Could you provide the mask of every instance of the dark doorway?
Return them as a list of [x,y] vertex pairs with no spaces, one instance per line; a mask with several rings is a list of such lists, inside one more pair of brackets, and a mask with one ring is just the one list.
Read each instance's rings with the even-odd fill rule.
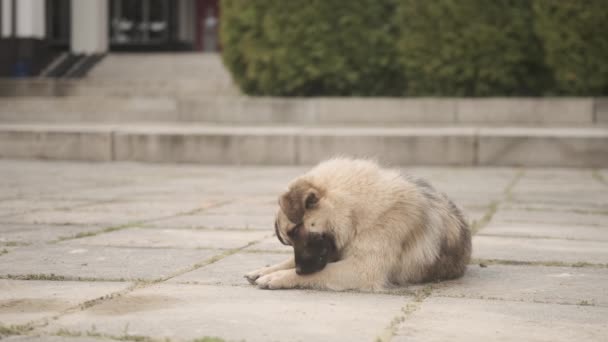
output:
[[179,40],[177,33],[177,9],[178,1],[164,0],[110,0],[109,30],[110,38],[110,46],[112,50],[125,51],[161,51],[190,50],[193,46]]
[[46,36],[49,44],[54,47],[62,48],[67,50],[69,47],[71,35],[71,0],[46,0]]
[[197,0],[196,33],[196,45],[198,50],[209,52],[217,52],[221,50],[221,45],[219,39],[220,11],[219,0]]

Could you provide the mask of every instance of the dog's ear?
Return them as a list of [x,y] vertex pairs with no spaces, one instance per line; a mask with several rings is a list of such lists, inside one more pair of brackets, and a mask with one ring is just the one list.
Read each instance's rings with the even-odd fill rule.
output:
[[280,207],[290,221],[296,224],[301,222],[305,212],[307,210],[315,208],[318,204],[320,197],[319,191],[312,186],[308,181],[298,181],[293,184],[287,192],[280,197],[279,202]]

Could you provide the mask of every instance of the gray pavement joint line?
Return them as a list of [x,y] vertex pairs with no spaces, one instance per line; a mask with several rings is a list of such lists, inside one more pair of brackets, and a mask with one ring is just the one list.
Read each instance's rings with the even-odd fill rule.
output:
[[608,215],[608,210],[604,209],[589,209],[589,210],[574,208],[569,208],[559,209],[548,207],[533,207],[529,206],[521,207],[504,207],[503,205],[502,209],[515,210],[519,210],[533,212],[548,212],[546,211],[552,212],[569,213],[585,215]]
[[576,262],[572,263],[559,261],[523,261],[500,259],[491,259],[473,258],[469,263],[469,265],[478,264],[483,267],[490,265],[497,265],[520,266],[535,266],[558,267],[588,268],[608,268],[608,264],[595,263],[583,262]]
[[0,275],[0,279],[21,280],[49,281],[71,281],[94,282],[124,282],[127,281],[123,278],[106,278],[84,277],[76,277],[70,276],[56,275],[53,273],[48,274],[41,273],[37,274],[12,274]]
[[433,285],[429,284],[420,289],[416,291],[414,299],[410,302],[409,299],[407,304],[401,308],[401,312],[394,317],[389,324],[381,333],[377,338],[376,336],[375,342],[390,342],[398,330],[399,326],[407,319],[411,316],[418,310],[419,310],[425,299],[431,295],[433,289]]
[[604,185],[608,185],[608,180],[605,179],[601,173],[597,169],[593,169],[592,172],[592,178]]
[[471,226],[472,235],[476,234],[488,224],[491,220],[501,204],[507,202],[511,201],[512,191],[513,189],[524,175],[526,170],[520,168],[519,170],[507,185],[503,191],[503,195],[501,199],[492,201],[488,209],[482,218],[478,221],[474,222]]
[[[525,219],[513,218],[502,218],[500,223],[520,223],[531,224],[530,220]],[[607,225],[600,223],[591,222],[587,222],[583,224],[584,226],[593,227],[599,227],[603,228]],[[571,224],[573,223],[568,223],[558,222],[556,223],[552,223],[553,226],[559,226],[564,227],[573,225]],[[537,224],[540,222],[536,222]]]
[[[213,231],[234,232],[262,232],[268,230],[267,228],[261,229],[243,228],[239,228],[235,226],[218,227],[208,226],[196,226],[192,227],[180,227],[176,228],[166,227],[170,229],[181,230],[207,231]],[[156,226],[154,226],[143,224],[140,228],[145,229],[155,230],[160,229]]]
[[62,206],[47,208],[40,208],[21,211],[3,215],[0,215],[0,218],[8,218],[16,216],[25,214],[29,214],[44,211],[70,211],[76,209],[85,208],[91,206],[102,204],[113,203],[113,200],[97,200],[99,201],[94,201],[80,204],[72,206]]
[[507,235],[503,234],[481,233],[478,235],[482,236],[493,237],[503,238],[526,239],[542,239],[557,240],[576,241],[580,241],[603,242],[608,242],[608,240],[595,239],[591,239],[566,237],[562,237],[548,236],[539,235],[513,234]]
[[475,299],[489,301],[511,302],[516,303],[524,303],[547,304],[559,305],[574,306],[587,306],[608,307],[608,305],[598,304],[591,300],[580,300],[576,303],[564,302],[560,302],[541,300],[534,299],[530,300],[522,299],[511,299],[491,296],[473,295],[473,296],[464,294],[460,295],[447,295],[439,293],[433,296],[436,297],[446,298],[465,299]]
[[60,242],[94,236],[102,234],[130,228],[142,226],[148,223],[156,221],[178,217],[183,216],[188,216],[196,214],[204,211],[210,209],[223,205],[231,201],[221,201],[204,208],[198,208],[190,211],[158,217],[142,220],[129,222],[125,224],[107,227],[100,230],[89,232],[83,233],[79,233],[71,236],[59,237],[58,239],[48,242],[52,244]]
[[111,161],[117,161],[116,156],[116,131],[115,129],[111,129],[109,133],[110,134],[110,138],[109,155]]
[[214,256],[201,262],[195,264],[187,269],[178,271],[173,274],[157,280],[152,282],[154,283],[163,282],[186,273],[191,272],[198,269],[215,263],[225,258],[235,254],[243,250],[248,247],[257,243],[264,239],[265,239],[271,236],[264,236],[263,238],[249,242],[245,245],[237,248],[226,250],[222,253]]
[[473,166],[479,166],[479,154],[480,146],[479,148],[480,142],[479,131],[477,128],[473,136]]
[[79,239],[83,238],[96,236],[102,234],[126,229],[141,226],[145,221],[136,221],[120,225],[111,226],[95,231],[78,233],[70,236],[66,236],[60,237],[55,240],[49,241],[48,244],[56,244],[60,242]]
[[[131,335],[125,332],[123,335],[115,335],[97,332],[93,325],[92,328],[84,332],[79,331],[75,331],[63,328],[60,329],[53,334],[47,335],[44,336],[54,336],[74,338],[79,337],[87,337],[99,339],[107,339],[119,341],[147,342],[170,342],[171,340],[167,338],[162,338],[160,339],[142,335]],[[224,341],[216,339],[210,341]],[[195,342],[199,340],[192,340]]]
[[503,201],[510,201],[512,196],[512,192],[515,187],[519,182],[526,172],[526,170],[522,168],[520,168],[514,177],[511,181],[506,187],[504,191],[504,196]]
[[[198,263],[187,269],[179,271],[169,276],[149,281],[138,281],[123,290],[111,293],[82,303],[62,311],[56,315],[29,322],[23,325],[11,327],[9,332],[14,331],[9,335],[22,335],[21,331],[30,332],[43,327],[47,326],[50,320],[56,320],[62,316],[87,309],[113,299],[124,296],[137,289],[146,288],[165,281],[180,275],[217,262],[246,248],[259,241],[257,240],[248,243],[245,245],[214,256],[202,262]],[[118,340],[137,341],[148,341],[153,342],[158,340],[143,336],[131,336],[131,338],[126,334]],[[110,337],[116,339],[116,337],[112,337],[108,335],[95,335],[92,337]],[[2,336],[3,329],[10,329],[4,328],[0,325],[0,336]],[[61,336],[61,330],[56,334]],[[88,331],[86,336],[91,336]]]
[[252,254],[281,254],[290,255],[292,252],[288,250],[283,251],[281,250],[273,250],[253,249],[248,249],[242,251],[243,253]]
[[10,241],[4,241],[0,242],[0,246],[9,247],[19,247],[28,246],[32,244],[30,243],[24,242],[12,241],[8,240]]
[[[24,324],[11,326],[4,329],[4,333],[6,335],[39,335],[35,330],[48,326],[49,322],[57,319],[62,316],[87,309],[98,304],[127,294],[137,288],[137,283],[135,283],[122,290],[113,292],[109,294],[90,300],[86,301],[61,311],[55,315],[34,320]],[[0,339],[3,334],[3,328],[0,324]]]

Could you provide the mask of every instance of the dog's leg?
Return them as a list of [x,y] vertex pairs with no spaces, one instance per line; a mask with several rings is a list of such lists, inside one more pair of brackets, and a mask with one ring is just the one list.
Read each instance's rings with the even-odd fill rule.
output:
[[307,275],[300,275],[296,274],[295,269],[280,270],[263,276],[257,279],[256,284],[263,289],[280,289],[301,288],[324,289],[339,291],[349,290],[354,289],[368,291],[381,290],[384,286],[386,272],[376,265],[371,265],[363,260],[359,260],[355,258],[350,258],[333,263],[329,263],[324,269],[318,272]]
[[259,278],[268,274],[282,270],[295,269],[295,260],[293,256],[286,260],[278,264],[268,267],[264,267],[253,271],[246,274],[245,277],[251,284],[255,284],[255,281]]

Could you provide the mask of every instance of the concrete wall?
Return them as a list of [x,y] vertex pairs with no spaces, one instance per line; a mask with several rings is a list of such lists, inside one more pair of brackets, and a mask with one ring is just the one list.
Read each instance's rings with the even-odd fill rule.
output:
[[0,3],[2,15],[1,20],[0,18],[1,24],[0,29],[1,37],[9,37],[13,35],[12,28],[12,0],[0,0]]
[[[0,30],[2,37],[34,38],[41,39],[45,38],[45,0],[23,0],[15,1],[16,5],[16,22],[12,23],[13,6],[13,1],[9,0],[0,0],[2,8],[2,25]],[[13,33],[13,27],[17,30]]]
[[71,14],[72,25],[71,34],[71,51],[78,54],[88,54],[105,53],[108,49],[108,4],[107,0],[80,0],[78,1],[72,1]]

